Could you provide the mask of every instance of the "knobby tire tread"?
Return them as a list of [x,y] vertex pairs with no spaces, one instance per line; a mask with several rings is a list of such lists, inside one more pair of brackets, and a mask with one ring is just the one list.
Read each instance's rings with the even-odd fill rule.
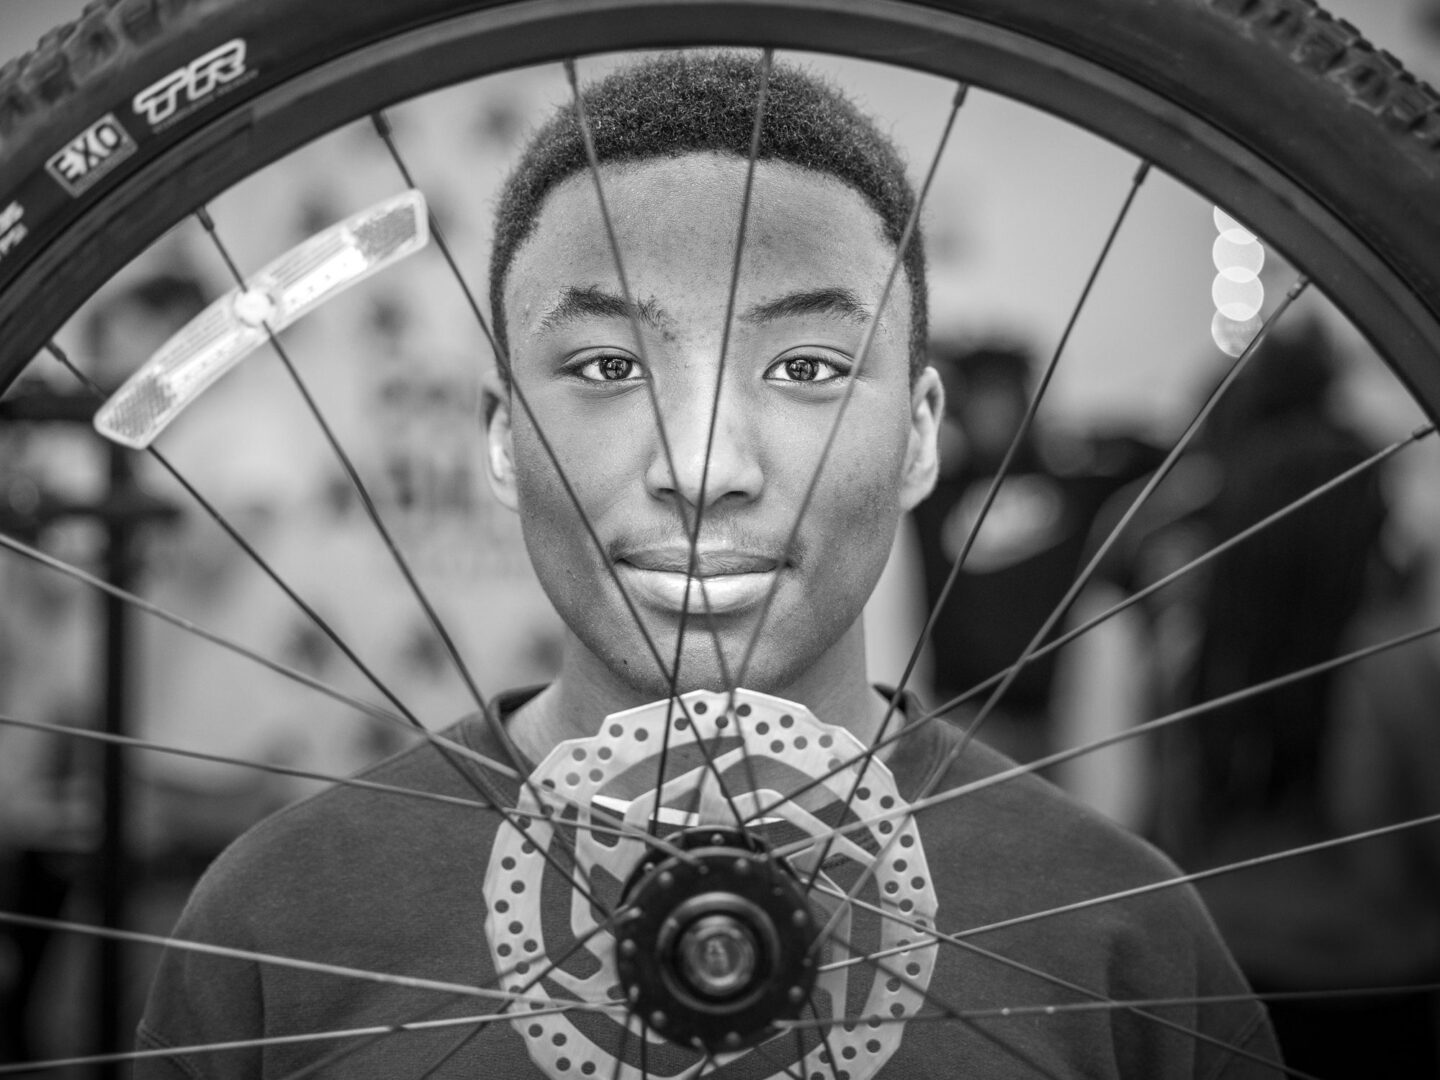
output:
[[[57,261],[92,262],[104,255],[110,271],[139,248],[138,227],[107,210],[106,198],[149,163],[197,154],[216,175],[235,176],[236,159],[258,152],[248,141],[246,105],[277,85],[375,43],[458,15],[509,8],[495,0],[414,0],[393,4],[355,3],[351,0],[92,0],[78,20],[48,32],[31,52],[0,67],[0,390],[7,385],[53,332],[72,293],[92,287],[84,272],[54,270]],[[1440,178],[1440,95],[1350,26],[1309,0],[918,0],[910,9],[934,9],[1026,35],[1106,68],[1174,102],[1303,182],[1315,199],[1367,241],[1434,321],[1440,325],[1440,214],[1433,209]],[[265,49],[258,77],[165,130],[146,131],[134,156],[68,201],[45,173],[45,163],[107,112],[137,125],[139,117],[126,111],[135,95],[220,43],[240,36]],[[147,196],[179,215],[208,198],[203,171]],[[1440,407],[1439,374],[1419,393],[1432,411]],[[224,142],[213,130],[231,121],[236,134]],[[20,227],[4,234],[18,211]]]

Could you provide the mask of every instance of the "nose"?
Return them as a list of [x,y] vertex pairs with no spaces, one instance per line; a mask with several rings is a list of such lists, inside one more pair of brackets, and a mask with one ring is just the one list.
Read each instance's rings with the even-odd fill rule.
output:
[[716,385],[694,385],[703,380],[684,380],[688,385],[675,386],[661,400],[665,440],[656,435],[646,477],[647,487],[653,497],[679,500],[691,507],[710,507],[722,502],[735,503],[752,501],[762,493],[764,479],[758,435],[745,404],[735,398],[739,388],[729,386],[722,388],[716,410]]

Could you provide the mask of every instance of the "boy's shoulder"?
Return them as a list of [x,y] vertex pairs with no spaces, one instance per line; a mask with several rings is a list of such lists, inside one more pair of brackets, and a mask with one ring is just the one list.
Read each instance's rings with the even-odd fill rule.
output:
[[1032,933],[1048,932],[1048,923],[1066,933],[1093,932],[1139,941],[1174,940],[1180,934],[1207,945],[1220,939],[1196,893],[1173,862],[1144,839],[977,740],[966,741],[960,726],[941,721],[912,753],[926,762],[933,790],[920,811],[921,833],[938,882],[948,881],[952,901],[959,897],[966,925],[973,927],[1029,919]]
[[469,717],[432,740],[418,742],[362,772],[280,810],[252,826],[218,856],[198,883],[185,915],[204,940],[250,925],[252,940],[269,934],[311,905],[345,909],[347,897],[360,909],[366,896],[403,894],[423,881],[428,889],[442,880],[436,870],[453,866],[457,851],[488,850],[489,838],[500,819],[491,799],[514,800],[514,784],[490,765],[477,763],[476,752],[496,761],[479,721]]

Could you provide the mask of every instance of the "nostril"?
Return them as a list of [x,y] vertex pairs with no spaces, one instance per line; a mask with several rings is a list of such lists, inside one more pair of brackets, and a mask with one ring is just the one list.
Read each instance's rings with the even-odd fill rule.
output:
[[714,440],[706,438],[707,432],[702,427],[699,438],[669,438],[668,453],[664,445],[658,448],[647,478],[652,495],[677,497],[692,505],[707,505],[725,498],[752,498],[758,495],[763,485],[763,476],[751,440],[734,438],[717,430]]

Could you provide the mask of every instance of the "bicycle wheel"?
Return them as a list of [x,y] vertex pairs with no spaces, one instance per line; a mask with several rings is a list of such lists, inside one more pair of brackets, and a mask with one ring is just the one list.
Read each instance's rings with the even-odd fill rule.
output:
[[[815,50],[905,65],[1022,101],[1106,137],[1254,224],[1365,333],[1425,413],[1433,416],[1440,392],[1433,358],[1440,340],[1440,218],[1430,208],[1436,183],[1436,97],[1349,29],[1310,5],[1274,2],[1033,4],[1022,12],[987,3],[609,3],[569,9],[550,3],[492,4],[439,0],[384,12],[344,4],[222,3],[175,8],[122,1],[99,7],[1,78],[0,267],[0,385],[13,381],[79,304],[158,236],[248,174],[337,126],[458,80],[577,54],[687,45]],[[639,965],[594,984],[585,970],[566,972],[599,1009],[620,986],[642,1003],[619,1024],[535,1016],[511,1039],[553,1075],[705,1072],[720,1062],[737,1074],[859,1075],[923,1040],[922,1005],[953,1014],[927,994],[931,957],[911,955],[913,938],[946,912],[916,854],[904,869],[887,862],[870,887],[907,906],[848,932],[859,954],[897,954],[909,965],[902,974],[874,955],[869,985],[824,992],[830,1001],[858,995],[852,1007],[815,1007],[805,959],[814,940],[784,928],[814,919],[770,855],[807,831],[829,852],[831,835],[776,808],[784,829],[682,839],[680,852],[627,833],[625,867],[610,867],[616,845],[592,820],[558,849],[586,867],[585,883],[671,917],[628,939],[639,955],[690,956],[687,972]],[[611,739],[674,738],[679,765],[640,752],[611,765],[603,740],[572,748],[587,761],[584,775],[544,765],[535,782],[551,781],[561,798],[479,769],[483,795],[533,816],[586,806],[627,767],[686,770],[687,800],[707,805],[708,747],[727,721],[741,728],[738,773],[774,760],[801,775],[831,774],[830,813],[853,814],[872,852],[924,836],[911,826],[886,828],[900,795],[877,780],[860,796],[865,766],[802,756],[836,734],[764,698],[699,693],[678,720],[670,711],[614,719]],[[590,935],[614,935],[608,916],[571,926],[567,952],[539,928],[533,899],[502,910],[501,884],[530,897],[558,887],[550,844],[529,845],[515,829],[516,850],[497,851],[484,892],[494,973],[509,955],[541,952],[562,966]],[[1002,1030],[951,1017],[973,1038],[979,1066],[1052,1075],[1065,1065],[1008,1054]],[[724,878],[724,903],[683,910],[657,894],[663,875]],[[1196,1057],[1223,1050],[1194,1035],[1195,1002],[1180,1021],[1145,1019],[1148,1040],[1181,1039]],[[759,994],[753,952],[760,968],[814,1013],[808,1026],[795,1004]],[[420,1008],[389,1001],[370,1026],[430,1021]],[[526,968],[505,999],[538,1012]],[[765,934],[740,941],[728,919],[738,910]],[[457,993],[479,981],[445,974],[428,990]],[[403,1040],[373,1044],[374,1032],[357,1037],[387,1064]],[[870,875],[854,852],[852,888],[864,889]],[[870,1018],[896,1007],[898,1022],[866,1031]],[[738,882],[758,878],[774,888],[762,897]],[[707,979],[704,958],[712,947],[724,953]],[[306,1018],[317,1037],[330,1029],[322,1014]],[[792,1021],[777,1052],[774,1018]],[[706,825],[735,824],[720,805]],[[994,1005],[1019,1016],[1034,1000]],[[684,903],[709,894],[691,879]],[[730,977],[746,984],[739,1007]],[[946,925],[953,936],[978,927]]]

